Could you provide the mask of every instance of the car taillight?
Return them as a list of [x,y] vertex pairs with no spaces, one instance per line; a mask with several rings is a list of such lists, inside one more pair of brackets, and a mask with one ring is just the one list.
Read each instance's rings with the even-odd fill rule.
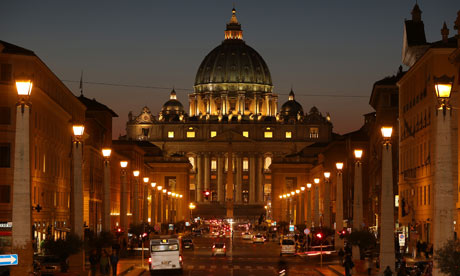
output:
[[224,244],[223,248],[225,249],[226,247]]
[[149,263],[153,262],[152,261],[151,256],[148,260]]
[[182,256],[180,254],[179,259],[179,261],[182,262]]
[[214,250],[215,246],[214,244],[212,248],[213,248]]

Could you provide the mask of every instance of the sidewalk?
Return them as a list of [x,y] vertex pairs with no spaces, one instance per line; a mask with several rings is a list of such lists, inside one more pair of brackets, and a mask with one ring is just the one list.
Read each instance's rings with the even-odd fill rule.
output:
[[[332,274],[329,274],[323,273],[324,267],[320,270],[317,272],[319,272],[325,276],[341,276],[345,275],[345,269],[343,266],[339,265],[328,265],[326,270],[328,270],[332,272]],[[367,272],[362,273],[358,273],[353,270],[352,275],[368,276]],[[378,270],[374,267],[372,270],[371,275],[376,275],[378,274]]]

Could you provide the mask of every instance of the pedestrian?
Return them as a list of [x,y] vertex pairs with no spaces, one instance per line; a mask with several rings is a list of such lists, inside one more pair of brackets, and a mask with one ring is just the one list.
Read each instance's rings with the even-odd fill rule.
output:
[[119,258],[116,251],[114,249],[110,257],[110,262],[112,269],[112,275],[115,276],[117,275],[117,266],[119,259]]
[[401,263],[401,265],[398,271],[397,275],[400,276],[407,276],[407,273],[406,262],[404,259]]
[[109,275],[110,269],[110,259],[108,254],[106,250],[104,250],[101,257],[99,262],[100,264],[100,271],[101,275]]
[[384,271],[384,276],[392,276],[393,274],[393,272],[392,272],[390,267],[388,265]]
[[91,276],[96,276],[97,266],[99,262],[99,256],[97,255],[97,251],[94,249],[93,249],[89,257],[90,267]]
[[368,275],[370,276],[372,272],[372,258],[370,257],[368,257],[366,261],[366,266]]
[[351,271],[354,266],[354,264],[351,258],[351,255],[349,254],[347,254],[344,261],[343,265],[345,268],[345,274],[346,276],[350,276],[351,275]]

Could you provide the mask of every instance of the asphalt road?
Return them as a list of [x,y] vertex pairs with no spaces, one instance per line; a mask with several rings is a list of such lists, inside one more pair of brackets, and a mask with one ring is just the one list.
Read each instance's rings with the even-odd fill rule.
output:
[[[194,238],[193,242],[195,246],[194,250],[183,250],[183,275],[192,276],[221,276],[225,275],[238,276],[267,276],[278,275],[280,259],[284,261],[288,268],[288,276],[307,275],[322,276],[319,272],[315,270],[315,266],[319,266],[319,257],[284,256],[280,257],[280,245],[276,242],[266,242],[263,244],[254,244],[250,241],[241,239],[241,233],[236,232],[233,239],[227,238],[214,238],[207,236]],[[214,241],[224,241],[227,248],[227,256],[213,256],[211,250]],[[325,264],[335,262],[332,260],[328,260],[326,256],[323,260]],[[149,275],[147,272],[142,275]]]

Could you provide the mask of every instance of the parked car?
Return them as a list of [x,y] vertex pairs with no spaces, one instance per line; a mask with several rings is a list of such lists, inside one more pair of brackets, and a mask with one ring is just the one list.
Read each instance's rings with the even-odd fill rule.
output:
[[226,256],[226,247],[225,243],[214,243],[212,247],[212,256],[214,256],[221,255]]
[[252,235],[248,232],[244,232],[243,234],[242,232],[242,239],[245,240],[250,240],[252,239]]
[[283,239],[281,243],[281,249],[280,256],[282,256],[284,254],[296,254],[295,241],[291,239]]
[[193,251],[194,247],[193,240],[188,238],[184,238],[183,240],[182,238],[182,248],[185,249],[192,249]]
[[265,241],[265,240],[264,236],[260,234],[255,234],[257,235],[254,235],[253,239],[253,243],[264,243]]

